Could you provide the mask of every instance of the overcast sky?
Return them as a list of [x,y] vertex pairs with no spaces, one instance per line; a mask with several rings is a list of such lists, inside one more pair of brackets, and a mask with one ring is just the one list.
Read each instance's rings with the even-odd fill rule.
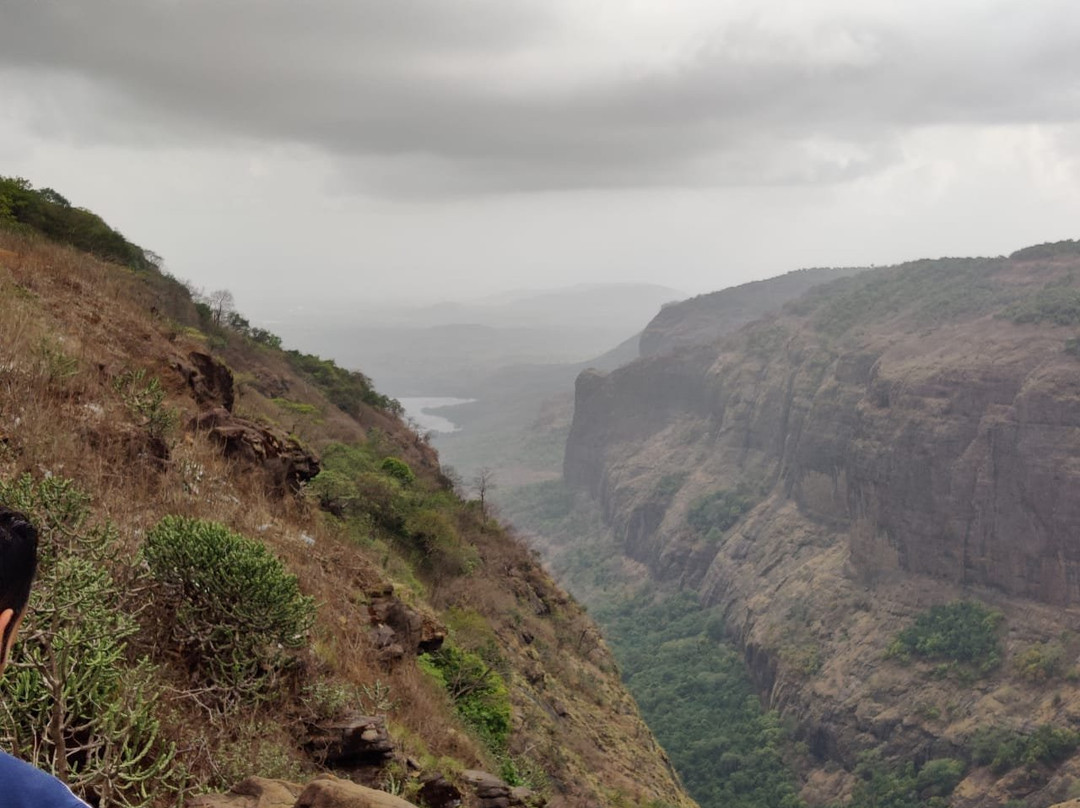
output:
[[1075,0],[653,0],[0,0],[0,174],[24,176],[100,213],[130,239],[163,255],[171,272],[208,288],[229,287],[252,320],[271,324],[298,311],[340,310],[390,299],[431,300],[588,282],[653,282],[698,293],[806,266],[888,263],[919,257],[1004,253],[1032,243],[1080,237],[1080,6]]

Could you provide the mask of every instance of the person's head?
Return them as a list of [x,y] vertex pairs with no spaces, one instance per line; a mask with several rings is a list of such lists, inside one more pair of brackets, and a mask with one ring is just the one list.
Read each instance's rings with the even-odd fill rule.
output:
[[0,672],[6,664],[16,631],[24,615],[37,565],[37,550],[38,536],[37,531],[24,514],[0,506]]

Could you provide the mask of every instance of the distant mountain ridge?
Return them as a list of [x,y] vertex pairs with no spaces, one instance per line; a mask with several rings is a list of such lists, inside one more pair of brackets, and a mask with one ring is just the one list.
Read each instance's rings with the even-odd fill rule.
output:
[[786,302],[800,296],[814,286],[866,271],[866,267],[814,268],[796,270],[783,275],[723,289],[664,306],[645,328],[640,339],[640,355],[647,356],[669,352],[677,348],[697,344],[706,344],[757,319],[768,312],[777,309]]

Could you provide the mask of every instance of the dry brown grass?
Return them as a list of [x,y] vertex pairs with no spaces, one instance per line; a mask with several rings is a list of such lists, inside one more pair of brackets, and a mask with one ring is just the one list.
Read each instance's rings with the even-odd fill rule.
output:
[[[405,753],[450,772],[465,767],[497,768],[498,762],[462,727],[445,692],[408,660],[395,666],[381,663],[372,642],[366,592],[385,586],[398,573],[413,581],[407,562],[384,546],[376,552],[359,547],[342,527],[302,499],[271,493],[251,467],[225,459],[215,444],[178,426],[165,437],[170,451],[164,460],[150,451],[145,432],[112,383],[121,372],[139,370],[160,379],[181,426],[198,410],[182,377],[171,367],[208,343],[182,319],[191,304],[164,296],[165,284],[36,239],[0,230],[0,295],[6,315],[0,320],[0,476],[62,474],[91,495],[94,518],[117,525],[125,555],[134,556],[146,531],[168,513],[213,520],[264,542],[283,560],[318,605],[318,620],[290,697],[239,716],[222,717],[185,691],[185,673],[154,645],[160,633],[149,629],[133,646],[166,663],[163,673],[169,688],[163,715],[195,782],[221,784],[248,765],[266,768],[245,773],[283,776],[309,768],[299,746],[312,710],[303,689],[315,682],[388,691],[387,718]],[[597,749],[593,728],[612,721],[609,737],[641,738],[642,724],[632,707],[612,716],[597,704],[625,696],[610,673],[615,668],[605,650],[583,647],[589,620],[551,582],[527,550],[465,508],[458,525],[465,541],[476,546],[483,563],[472,575],[429,575],[402,596],[428,601],[427,609],[471,609],[487,618],[508,662],[516,728],[510,750],[541,762],[564,784],[561,802],[570,806],[596,803],[609,780],[630,794],[622,771],[644,770],[653,795],[679,805],[688,804],[656,758],[631,739],[617,754]],[[237,338],[219,352],[237,375],[237,410],[295,433],[306,445],[318,448],[334,441],[355,443],[377,433],[384,449],[404,458],[421,476],[417,484],[432,491],[440,486],[436,454],[397,419],[373,409],[354,420],[326,403],[318,391],[294,373],[282,355]],[[300,414],[271,400],[283,392],[290,401],[315,407],[317,415]],[[531,684],[522,673],[540,665],[548,674]],[[596,682],[622,696],[599,694]]]

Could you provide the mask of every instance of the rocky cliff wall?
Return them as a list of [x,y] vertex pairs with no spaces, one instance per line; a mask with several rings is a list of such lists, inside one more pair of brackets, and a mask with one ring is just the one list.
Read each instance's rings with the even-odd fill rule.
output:
[[[565,478],[602,501],[611,521],[646,558],[681,536],[678,524],[685,508],[658,502],[646,488],[664,474],[690,474],[690,490],[751,480],[759,493],[795,502],[806,519],[826,524],[848,544],[852,569],[867,579],[896,570],[986,586],[1047,603],[1068,604],[1080,598],[1080,360],[1062,350],[1070,332],[1050,324],[1015,324],[995,310],[935,328],[922,328],[903,314],[836,341],[813,330],[814,311],[801,315],[788,313],[757,324],[726,341],[632,364],[607,376],[590,371],[578,378],[574,422],[566,453]],[[989,276],[1002,285],[1017,279],[1011,264]],[[1055,277],[1052,267],[1029,280],[1033,284]]]
[[[1080,598],[1080,362],[1071,343],[1080,322],[1080,292],[1072,285],[1080,255],[1042,259],[921,262],[871,273],[823,288],[722,340],[640,360],[609,374],[585,373],[577,381],[575,415],[563,466],[567,484],[597,499],[624,554],[648,565],[654,577],[697,588],[705,604],[721,606],[729,634],[738,642],[766,701],[794,719],[813,759],[838,762],[850,771],[860,750],[876,747],[907,761],[963,755],[976,726],[1076,720],[1080,691],[1071,684],[1017,687],[1009,663],[987,680],[959,685],[883,659],[890,641],[920,610],[958,598],[976,598],[1001,610],[1007,618],[1007,655],[1059,637],[1076,623]],[[707,532],[700,527],[703,502],[734,491],[751,507],[729,528]],[[842,798],[844,787],[819,770],[807,778],[812,803]],[[995,805],[985,783],[956,805]]]

